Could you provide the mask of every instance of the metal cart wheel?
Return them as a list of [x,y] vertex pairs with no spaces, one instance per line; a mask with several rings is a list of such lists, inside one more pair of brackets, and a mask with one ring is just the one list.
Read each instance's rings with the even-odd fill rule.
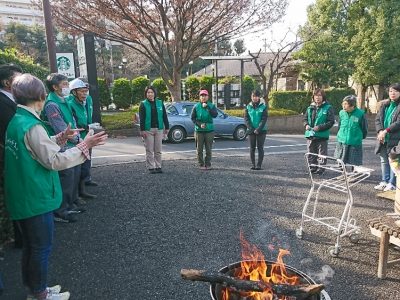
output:
[[302,239],[303,237],[303,231],[301,229],[297,229],[295,235],[296,233],[296,236],[298,239]]
[[334,246],[330,247],[329,246],[328,252],[329,250],[329,254],[333,257],[335,257],[335,258],[339,256],[340,250],[340,248],[337,248]]
[[355,244],[358,243],[361,237],[361,236],[360,232],[356,232],[351,234],[350,233],[349,238],[350,242]]

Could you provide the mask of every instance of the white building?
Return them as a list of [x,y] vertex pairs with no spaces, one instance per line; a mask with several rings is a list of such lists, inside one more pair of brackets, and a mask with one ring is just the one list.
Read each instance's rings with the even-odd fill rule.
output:
[[19,23],[29,26],[35,25],[36,24],[44,26],[44,20],[43,13],[41,9],[38,5],[34,5],[31,0],[0,0],[0,23],[4,26],[12,22]]

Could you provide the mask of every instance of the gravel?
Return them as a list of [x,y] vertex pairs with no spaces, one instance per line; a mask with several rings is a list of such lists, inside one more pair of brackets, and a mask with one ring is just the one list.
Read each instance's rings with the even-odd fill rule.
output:
[[[267,259],[276,260],[279,248],[290,249],[291,255],[284,258],[286,263],[307,273],[319,282],[326,284],[326,290],[334,300],[363,299],[398,299],[399,267],[389,267],[387,280],[380,280],[376,277],[379,245],[369,232],[366,220],[393,211],[393,202],[388,200],[377,200],[373,187],[379,180],[379,158],[368,151],[364,156],[365,166],[378,170],[367,180],[352,189],[354,198],[353,215],[362,228],[362,235],[359,244],[353,244],[346,238],[342,239],[340,257],[335,259],[328,254],[328,248],[335,243],[334,235],[325,227],[306,224],[303,240],[296,239],[295,230],[299,227],[302,208],[307,197],[310,185],[302,154],[272,155],[266,157],[262,171],[251,171],[248,157],[223,157],[213,159],[213,170],[203,171],[197,168],[194,160],[164,161],[164,174],[148,174],[143,163],[137,163],[100,167],[93,169],[93,176],[101,185],[90,190],[99,194],[98,199],[90,200],[87,212],[79,216],[79,221],[74,224],[56,224],[55,241],[50,263],[49,284],[60,284],[72,294],[71,299],[149,299],[210,299],[209,288],[206,283],[184,281],[180,279],[180,268],[215,270],[241,259],[239,234],[241,230],[246,239],[261,249]],[[20,278],[20,250],[6,249],[5,258],[0,264],[6,289],[2,299],[18,300],[26,297]],[[327,216],[339,216],[344,210],[344,195],[334,191],[327,191],[322,194],[318,208]]]

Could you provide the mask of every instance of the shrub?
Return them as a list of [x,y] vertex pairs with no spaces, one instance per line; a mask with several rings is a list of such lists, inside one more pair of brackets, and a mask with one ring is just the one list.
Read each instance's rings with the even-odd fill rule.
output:
[[132,102],[133,104],[137,104],[144,99],[144,92],[146,87],[149,86],[150,82],[148,78],[144,76],[140,76],[133,79],[131,84],[132,86]]
[[125,78],[120,78],[114,81],[113,91],[112,89],[114,104],[115,104],[117,108],[121,108],[125,109],[127,108],[131,105],[132,99],[131,85],[129,80]]
[[[311,102],[312,96],[312,91],[277,91],[270,94],[270,107],[275,109],[282,108],[291,110],[295,111],[299,113],[304,113]],[[332,89],[325,90],[327,98],[329,102],[333,107],[336,114],[342,109],[341,104],[344,97],[351,94],[354,94],[354,90],[349,88],[334,88]]]
[[186,78],[185,84],[188,97],[189,101],[196,101],[198,100],[198,96],[200,89],[200,81],[198,77],[194,76],[190,76]]
[[45,80],[46,76],[51,72],[46,68],[44,68],[35,64],[32,58],[23,54],[19,53],[15,48],[7,49],[6,47],[5,51],[0,49],[0,64],[14,63],[20,66],[25,73],[29,73],[37,77],[42,80]]
[[242,91],[243,98],[242,98],[245,104],[248,104],[251,100],[251,93],[257,86],[256,81],[251,77],[247,75],[246,74],[243,78],[243,82]]
[[101,78],[98,78],[97,80],[99,89],[99,93],[100,101],[101,106],[107,106],[111,104],[111,98],[110,91],[107,84],[105,79]]
[[154,79],[151,85],[156,89],[158,96],[158,98],[163,100],[164,101],[170,101],[171,97],[171,96],[167,87],[164,81],[161,77]]
[[215,82],[214,78],[212,76],[207,76],[207,75],[199,77],[200,89],[206,89],[208,92],[211,99],[212,91],[212,86]]

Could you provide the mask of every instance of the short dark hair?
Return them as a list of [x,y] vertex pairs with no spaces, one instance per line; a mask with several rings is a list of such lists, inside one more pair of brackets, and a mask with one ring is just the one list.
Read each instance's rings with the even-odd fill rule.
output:
[[251,93],[251,95],[253,95],[257,97],[261,97],[261,92],[258,90],[253,90]]
[[352,107],[356,107],[357,105],[357,96],[353,95],[349,95],[343,98],[342,102],[346,102]]
[[12,85],[11,90],[17,104],[26,105],[33,102],[44,101],[46,97],[46,91],[44,85],[41,80],[34,76],[30,74],[26,73],[18,76],[14,79]]
[[328,100],[326,98],[326,94],[324,90],[319,88],[315,88],[317,89],[314,89],[313,93],[312,97],[313,95],[313,99],[314,101],[314,96],[318,94],[320,94],[322,96],[323,100],[324,101]]
[[154,92],[155,96],[155,98],[157,97],[157,93],[156,89],[152,86],[148,86],[145,88],[144,95],[145,100],[147,97],[147,92],[148,90],[152,90]]
[[11,63],[9,64],[4,64],[0,65],[0,88],[4,88],[5,87],[3,83],[4,80],[8,80],[12,78],[10,77],[13,77],[15,73],[21,73],[23,72],[20,66]]
[[391,88],[399,92],[400,92],[400,83],[395,83],[391,85],[390,84],[389,89]]
[[58,85],[63,81],[67,80],[68,82],[68,78],[64,75],[56,73],[50,73],[52,74],[48,75],[45,81],[47,87],[50,92],[54,92],[53,84],[54,85]]

